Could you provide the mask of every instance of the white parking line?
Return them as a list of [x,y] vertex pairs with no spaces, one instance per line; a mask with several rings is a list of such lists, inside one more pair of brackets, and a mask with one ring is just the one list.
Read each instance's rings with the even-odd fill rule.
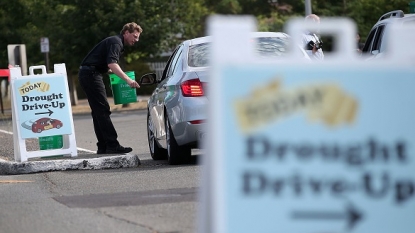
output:
[[[96,151],[92,151],[87,149],[77,147],[77,150],[86,152],[91,153],[96,153]],[[13,135],[13,132],[11,132],[3,130],[0,129],[0,133],[4,133],[6,134]]]
[[77,147],[77,150],[86,152],[91,153],[96,153],[96,151],[92,151],[90,150]]
[[0,130],[0,132],[12,135],[14,133],[12,132],[2,130]]

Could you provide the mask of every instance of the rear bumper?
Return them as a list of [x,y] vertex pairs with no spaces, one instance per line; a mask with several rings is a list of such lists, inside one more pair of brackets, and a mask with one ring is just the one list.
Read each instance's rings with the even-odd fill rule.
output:
[[[206,111],[208,107],[208,99],[205,97],[186,97],[180,96],[178,102],[177,100],[177,105],[175,105],[170,108],[167,106],[168,115],[170,124],[174,135],[178,145],[188,145],[193,148],[197,148],[200,140],[202,140],[205,134],[205,123],[202,122],[206,120],[207,113]],[[203,121],[200,123],[190,123],[195,121],[199,121]]]
[[204,129],[205,127],[205,123],[197,124],[192,124],[189,122],[183,122],[175,125],[175,128],[173,129],[173,133],[178,144],[179,145],[185,145],[189,146],[193,148],[199,148],[200,144],[199,142],[205,137],[205,133]]

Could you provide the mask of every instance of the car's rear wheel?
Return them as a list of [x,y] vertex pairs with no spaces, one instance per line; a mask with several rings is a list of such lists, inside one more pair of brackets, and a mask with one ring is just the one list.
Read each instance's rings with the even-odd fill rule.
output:
[[167,150],[159,146],[158,142],[156,140],[154,132],[154,125],[152,119],[151,121],[150,113],[148,113],[147,118],[147,132],[149,147],[150,153],[153,160],[163,160],[167,159]]
[[179,146],[176,141],[174,136],[167,116],[165,116],[166,139],[166,140],[168,156],[168,163],[172,165],[180,164],[186,162],[190,161],[191,155],[191,148],[186,146]]

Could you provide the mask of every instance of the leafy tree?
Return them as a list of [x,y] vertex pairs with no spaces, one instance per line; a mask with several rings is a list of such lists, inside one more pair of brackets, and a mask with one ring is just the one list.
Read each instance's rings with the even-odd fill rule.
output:
[[242,9],[238,0],[205,0],[206,4],[211,11],[218,14],[240,14]]
[[243,14],[258,15],[256,16],[262,15],[269,16],[273,10],[275,6],[271,0],[267,1],[261,0],[239,0],[239,3],[241,7],[241,13]]
[[[163,51],[171,49],[180,40],[203,35],[204,21],[208,13],[203,0],[148,0],[144,1],[134,0],[35,0],[17,0],[13,1],[0,1],[0,25],[4,29],[0,42],[4,47],[8,44],[26,43],[29,64],[39,64],[44,58],[40,51],[39,41],[41,37],[48,37],[50,42],[50,53],[51,63],[64,62],[76,68],[92,46],[107,36],[118,34],[125,23],[134,21],[140,24],[144,30],[138,48],[126,48],[126,58],[127,62],[147,57],[151,55],[156,56]],[[7,61],[7,53],[3,49],[0,61]],[[192,9],[184,14],[184,9]]]
[[409,1],[405,0],[348,0],[346,4],[347,6],[347,16],[354,20],[358,27],[358,31],[360,32],[362,40],[364,41],[373,25],[375,24],[382,15],[388,12],[395,10],[402,10],[407,14],[409,10]]
[[286,14],[303,15],[305,14],[305,5],[304,0],[278,0],[279,12],[282,13]]
[[278,32],[282,32],[284,27],[285,22],[288,20],[289,16],[282,15],[277,12],[273,12],[269,17],[263,16],[258,16],[258,31],[265,31]]
[[[6,48],[8,44],[26,44],[28,66],[44,64],[45,54],[40,53],[40,37],[49,37],[50,47],[49,57],[51,65],[58,63],[65,63],[68,71],[68,78],[76,80],[77,70],[82,60],[91,48],[102,39],[110,35],[115,35],[119,33],[125,23],[134,21],[141,25],[144,31],[140,38],[142,40],[133,48],[127,47],[124,55],[126,63],[132,63],[139,60],[144,61],[151,56],[156,57],[164,51],[169,51],[176,46],[179,41],[204,34],[204,20],[209,13],[202,0],[119,0],[15,0],[13,1],[0,1],[0,25],[3,29],[0,44],[4,49],[0,51],[0,66],[7,67],[8,59]],[[184,9],[192,9],[184,14]]]
[[[7,44],[25,44],[28,39],[28,35],[29,31],[24,29],[26,25],[26,13],[27,9],[25,1],[19,0],[13,1],[0,1],[0,28],[2,28],[2,31],[0,39],[0,44],[2,48],[0,51],[0,68],[7,68],[8,63]],[[18,18],[15,16],[19,16]]]
[[[38,65],[44,63],[44,55],[40,51],[40,37],[48,37],[50,42],[50,64],[59,63],[66,63],[68,68],[75,73],[79,64],[88,51],[98,42],[107,36],[118,34],[125,23],[135,21],[143,27],[144,31],[140,38],[140,43],[134,48],[127,48],[125,54],[125,62],[129,63],[140,60],[147,60],[151,57],[156,58],[164,52],[170,51],[182,40],[205,35],[205,19],[211,14],[252,14],[258,18],[260,30],[281,31],[285,21],[294,16],[304,16],[304,0],[167,0],[24,0],[0,1],[0,25],[2,32],[0,39],[0,44],[3,48],[0,52],[0,67],[7,67],[7,44],[25,44],[27,53],[28,65]],[[373,25],[381,15],[389,11],[399,9],[408,12],[408,0],[311,0],[313,13],[326,17],[331,16],[351,17],[357,24],[363,40]]]
[[[357,28],[363,41],[364,41],[371,28],[383,14],[393,10],[402,10],[408,14],[409,8],[409,1],[405,0],[326,0],[311,0],[312,6],[312,12],[322,17],[348,17],[356,22]],[[281,20],[283,15],[287,14],[291,16],[304,16],[305,11],[304,0],[278,0],[278,6],[275,11],[279,13],[277,17],[275,15],[270,18],[274,18],[277,22]],[[264,19],[264,16],[260,16],[261,19]]]

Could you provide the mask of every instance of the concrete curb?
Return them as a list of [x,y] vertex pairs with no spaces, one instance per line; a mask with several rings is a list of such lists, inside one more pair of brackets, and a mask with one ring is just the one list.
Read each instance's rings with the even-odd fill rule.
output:
[[26,174],[44,172],[55,171],[78,170],[98,170],[107,169],[126,168],[137,167],[141,164],[139,159],[137,155],[128,154],[124,155],[111,156],[105,157],[76,159],[36,161],[18,162],[9,162],[4,160],[0,160],[0,175],[9,175]]

